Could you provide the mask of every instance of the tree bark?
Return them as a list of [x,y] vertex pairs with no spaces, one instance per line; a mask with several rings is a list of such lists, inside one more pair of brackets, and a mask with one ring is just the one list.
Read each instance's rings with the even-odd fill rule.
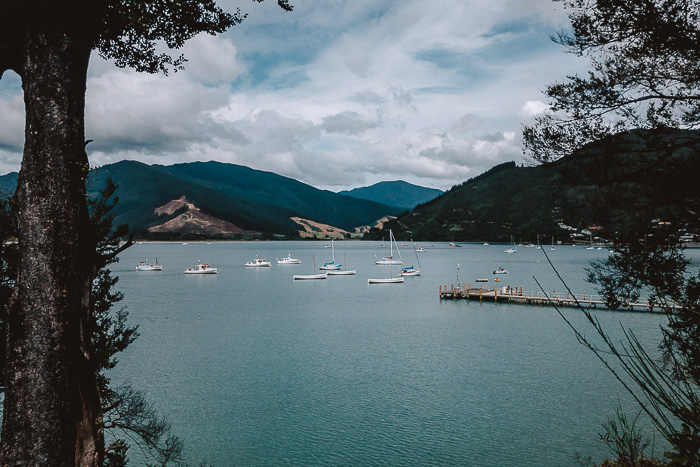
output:
[[104,447],[101,406],[97,386],[95,369],[90,359],[92,324],[89,307],[95,250],[95,243],[90,224],[85,197],[85,181],[89,168],[85,149],[84,126],[84,109],[87,69],[91,47],[81,36],[63,25],[43,22],[27,29],[22,76],[26,111],[25,146],[16,194],[13,201],[17,220],[20,253],[17,278],[8,316],[8,342],[6,387],[0,456],[0,465],[96,466],[102,463]]

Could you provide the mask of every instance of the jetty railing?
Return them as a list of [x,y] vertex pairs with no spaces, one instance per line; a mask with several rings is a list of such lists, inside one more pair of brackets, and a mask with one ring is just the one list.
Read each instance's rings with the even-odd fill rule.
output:
[[[449,287],[445,284],[439,286],[439,299],[464,299],[471,300],[515,303],[524,305],[580,307],[608,309],[606,301],[601,295],[586,293],[574,294],[554,291],[550,294],[541,291],[535,292],[524,291],[522,287],[504,287],[498,288],[494,285],[492,289],[481,287],[472,287],[471,283],[453,284]],[[645,298],[640,298],[633,302],[622,303],[619,308],[630,311],[663,312],[664,308],[658,303]],[[670,308],[676,308],[674,304]]]

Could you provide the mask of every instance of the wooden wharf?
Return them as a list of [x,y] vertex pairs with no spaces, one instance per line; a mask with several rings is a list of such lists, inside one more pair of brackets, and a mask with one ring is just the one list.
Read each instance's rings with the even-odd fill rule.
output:
[[[450,287],[440,285],[439,293],[440,299],[462,299],[500,303],[513,303],[525,305],[573,307],[597,308],[608,309],[603,296],[585,293],[579,294],[562,293],[553,291],[550,295],[542,292],[524,292],[522,287],[513,287],[497,288],[494,284],[493,289],[481,287],[472,287],[471,283],[463,283],[456,286],[453,283]],[[655,303],[645,298],[641,298],[635,302],[623,304],[620,308],[628,311],[653,312],[665,312],[659,303]]]

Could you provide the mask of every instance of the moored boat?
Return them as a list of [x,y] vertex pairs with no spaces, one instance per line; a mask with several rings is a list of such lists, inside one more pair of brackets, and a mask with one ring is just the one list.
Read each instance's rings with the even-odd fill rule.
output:
[[283,258],[277,258],[277,263],[280,264],[300,264],[302,263],[301,259],[295,258],[292,257],[291,253],[288,253],[288,256]]
[[271,267],[271,262],[265,260],[265,258],[258,258],[256,257],[255,259],[247,262],[245,264],[246,267]]
[[186,274],[218,274],[218,269],[213,267],[209,264],[198,263],[192,268],[188,268],[183,272]]
[[493,274],[509,274],[509,271],[501,267],[498,267],[497,269],[493,271]]
[[150,264],[149,265],[148,260],[142,261],[140,261],[138,265],[136,267],[136,271],[162,271],[164,267],[160,264],[158,264],[157,256],[154,264]]

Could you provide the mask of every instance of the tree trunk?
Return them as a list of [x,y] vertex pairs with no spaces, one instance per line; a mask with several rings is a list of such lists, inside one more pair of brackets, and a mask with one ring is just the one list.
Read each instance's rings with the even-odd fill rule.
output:
[[85,179],[89,170],[84,141],[84,104],[90,47],[67,27],[43,23],[29,28],[26,37],[22,78],[26,111],[25,146],[14,206],[17,217],[20,256],[16,283],[8,318],[8,354],[0,465],[96,466],[101,464],[104,450],[101,410],[94,365],[90,361],[92,324],[89,307],[95,249],[85,198]]

